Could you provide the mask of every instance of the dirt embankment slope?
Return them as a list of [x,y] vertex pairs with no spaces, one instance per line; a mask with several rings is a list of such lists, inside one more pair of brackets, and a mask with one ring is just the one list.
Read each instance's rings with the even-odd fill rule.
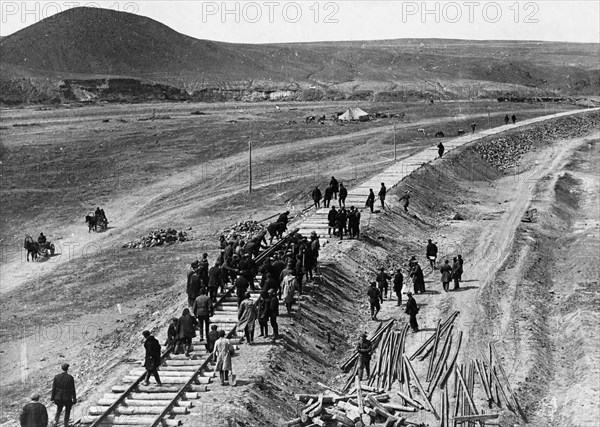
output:
[[[412,188],[414,196],[408,216],[392,201],[392,209],[386,213],[363,217],[363,238],[359,241],[332,241],[322,250],[321,276],[292,318],[282,318],[285,331],[284,344],[271,348],[260,384],[252,386],[262,399],[254,401],[253,410],[275,423],[297,416],[299,407],[292,394],[296,392],[314,393],[321,390],[316,381],[339,387],[347,380],[336,368],[349,355],[360,330],[372,331],[377,323],[370,321],[365,291],[379,266],[392,267],[404,266],[411,254],[424,261],[424,244],[429,236],[439,243],[441,261],[461,253],[466,261],[464,279],[460,292],[443,293],[438,272],[425,267],[427,293],[419,296],[421,332],[409,337],[407,344],[409,354],[431,334],[437,320],[456,310],[462,311],[456,326],[465,334],[459,364],[481,356],[480,350],[493,341],[498,348],[512,385],[531,425],[592,425],[595,415],[592,409],[596,400],[593,382],[598,380],[598,372],[591,368],[597,359],[597,316],[592,307],[597,298],[595,269],[575,267],[581,276],[577,290],[562,284],[566,278],[573,282],[571,271],[552,277],[563,261],[554,257],[563,251],[555,243],[558,236],[573,245],[564,222],[556,231],[540,219],[537,223],[521,222],[530,218],[531,200],[542,199],[546,208],[538,207],[538,218],[557,216],[554,198],[542,195],[541,188],[556,181],[559,199],[564,198],[564,177],[556,179],[564,168],[574,168],[572,160],[597,153],[597,137],[600,118],[597,114],[592,117],[569,119],[518,132],[459,150],[412,175],[398,189]],[[530,147],[523,149],[517,164],[522,167],[504,172],[481,157],[482,147],[498,147],[500,139],[522,142]],[[402,324],[407,320],[394,298],[384,302],[380,320],[395,318]],[[584,252],[598,246],[597,220],[584,215],[583,220],[595,233],[585,232]],[[502,412],[500,425],[520,424],[523,420],[505,409],[493,409]],[[477,408],[487,408],[487,402],[482,390],[476,387],[475,400]],[[435,420],[428,414],[418,414],[408,419],[431,424]],[[564,318],[591,322],[581,332]],[[557,301],[551,284],[567,294]],[[589,207],[598,202],[592,198],[579,201]],[[569,393],[564,404],[554,403],[565,392]],[[580,413],[572,408],[575,401],[585,409]],[[586,187],[588,196],[595,185],[591,179]],[[593,167],[584,161],[583,168],[589,173]],[[458,211],[463,220],[451,220]],[[575,244],[570,255],[580,253]],[[427,367],[416,364],[418,373]],[[585,335],[594,342],[581,342]],[[434,394],[434,405],[439,406],[438,397]],[[573,195],[569,195],[574,215]]]

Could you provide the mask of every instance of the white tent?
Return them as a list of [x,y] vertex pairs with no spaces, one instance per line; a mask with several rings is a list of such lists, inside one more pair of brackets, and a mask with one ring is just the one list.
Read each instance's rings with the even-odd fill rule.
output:
[[351,121],[356,120],[361,121],[365,121],[369,120],[369,114],[363,110],[357,107],[353,108],[349,108],[343,114],[338,117],[338,120],[343,121]]

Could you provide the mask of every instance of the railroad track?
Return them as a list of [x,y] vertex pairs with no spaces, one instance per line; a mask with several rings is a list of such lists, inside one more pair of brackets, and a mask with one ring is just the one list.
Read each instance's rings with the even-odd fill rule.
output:
[[[132,369],[129,374],[122,379],[122,385],[112,386],[112,393],[107,393],[93,406],[88,409],[88,414],[75,423],[91,427],[126,426],[152,427],[159,426],[179,426],[183,422],[177,417],[187,415],[202,392],[208,391],[208,385],[216,374],[210,362],[210,354],[205,351],[205,342],[194,337],[190,356],[172,354],[169,348],[161,356],[162,361],[159,371],[163,386],[152,385],[144,386],[145,369],[141,366]],[[234,286],[230,286],[215,304],[215,313],[211,320],[211,324],[216,324],[225,330],[233,345],[238,345],[242,339],[235,336],[237,321],[237,299],[233,294]],[[271,255],[287,244],[291,237],[299,231],[296,229],[276,243],[263,251],[255,259],[258,268]],[[255,289],[260,289],[260,275],[255,281]],[[255,298],[260,291],[250,291]]]

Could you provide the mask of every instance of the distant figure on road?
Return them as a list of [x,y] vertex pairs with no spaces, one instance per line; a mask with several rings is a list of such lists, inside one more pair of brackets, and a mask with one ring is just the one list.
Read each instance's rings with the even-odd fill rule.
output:
[[442,281],[444,291],[447,292],[449,291],[449,284],[452,278],[452,268],[449,263],[449,259],[445,259],[444,264],[440,267],[441,279],[441,283]]
[[40,396],[38,393],[34,393],[31,397],[31,402],[24,406],[20,415],[20,423],[21,427],[48,427],[48,416],[46,408],[43,404],[39,402]]
[[315,208],[318,209],[320,208],[320,201],[322,197],[322,194],[317,185],[314,190],[312,192],[312,200],[313,198]]
[[442,157],[444,153],[445,149],[444,145],[440,142],[437,147],[438,148],[438,152],[439,158],[443,158]]
[[371,320],[377,320],[377,315],[379,312],[381,307],[380,305],[383,301],[382,295],[379,289],[376,288],[377,282],[372,282],[367,292],[367,294],[369,297],[371,316]]
[[463,268],[464,261],[461,254],[457,255],[457,260],[459,264],[460,268],[459,267],[458,281],[461,282],[462,282],[462,275],[464,271]]
[[77,403],[75,386],[73,377],[67,372],[70,366],[68,363],[64,363],[60,366],[63,372],[55,376],[53,382],[51,396],[51,401],[55,403],[57,407],[57,410],[55,416],[55,425],[58,426],[61,413],[65,408],[64,426],[68,427],[70,416],[72,406]]
[[359,337],[359,341],[357,345],[358,359],[358,373],[359,381],[362,381],[363,375],[363,371],[366,370],[367,380],[370,376],[370,364],[372,348],[372,344],[371,341],[367,339],[367,335],[364,331]]
[[157,369],[161,364],[161,346],[157,339],[146,329],[142,334],[145,339],[144,343],[145,355],[144,367],[146,370],[144,385],[148,386],[150,375],[153,375],[158,386],[162,385]]
[[513,114],[511,118],[513,125],[516,124],[516,115]]
[[509,114],[506,114],[504,119],[505,125],[508,125],[510,121],[510,119],[508,115]]
[[380,190],[378,194],[381,203],[382,211],[385,210],[385,199],[387,191],[387,190],[384,183],[382,181]]
[[475,130],[477,126],[476,122],[473,122],[471,125],[472,132],[474,135]]
[[409,322],[413,332],[414,333],[418,332],[419,328],[418,323],[416,317],[419,311],[417,304],[413,296],[412,292],[408,291],[407,294],[408,298],[405,310],[405,313],[409,315]]
[[431,268],[434,269],[436,268],[436,262],[438,251],[438,250],[437,246],[433,243],[431,239],[428,239],[428,243],[426,249],[426,258],[429,260]]
[[342,208],[342,207],[345,208],[345,201],[347,197],[348,193],[348,192],[347,188],[342,184],[344,183],[340,183],[339,186],[339,207]]
[[399,198],[399,202],[404,202],[403,205],[404,211],[407,212],[408,210],[410,195],[410,191],[405,191],[404,195],[403,195]]
[[371,213],[373,213],[374,209],[374,205],[375,195],[372,188],[371,190],[370,188],[368,197],[366,201],[365,206],[370,208]]
[[338,181],[334,178],[336,177],[332,176],[330,181],[329,185],[332,189],[334,199],[337,199],[337,195],[339,190],[339,186]]

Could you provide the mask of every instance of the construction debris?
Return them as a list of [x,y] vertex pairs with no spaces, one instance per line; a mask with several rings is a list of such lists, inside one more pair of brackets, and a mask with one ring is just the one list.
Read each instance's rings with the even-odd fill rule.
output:
[[156,230],[150,232],[139,240],[129,242],[124,244],[122,248],[141,248],[159,246],[165,244],[172,244],[179,241],[180,242],[191,240],[184,231],[178,231],[171,228]]

